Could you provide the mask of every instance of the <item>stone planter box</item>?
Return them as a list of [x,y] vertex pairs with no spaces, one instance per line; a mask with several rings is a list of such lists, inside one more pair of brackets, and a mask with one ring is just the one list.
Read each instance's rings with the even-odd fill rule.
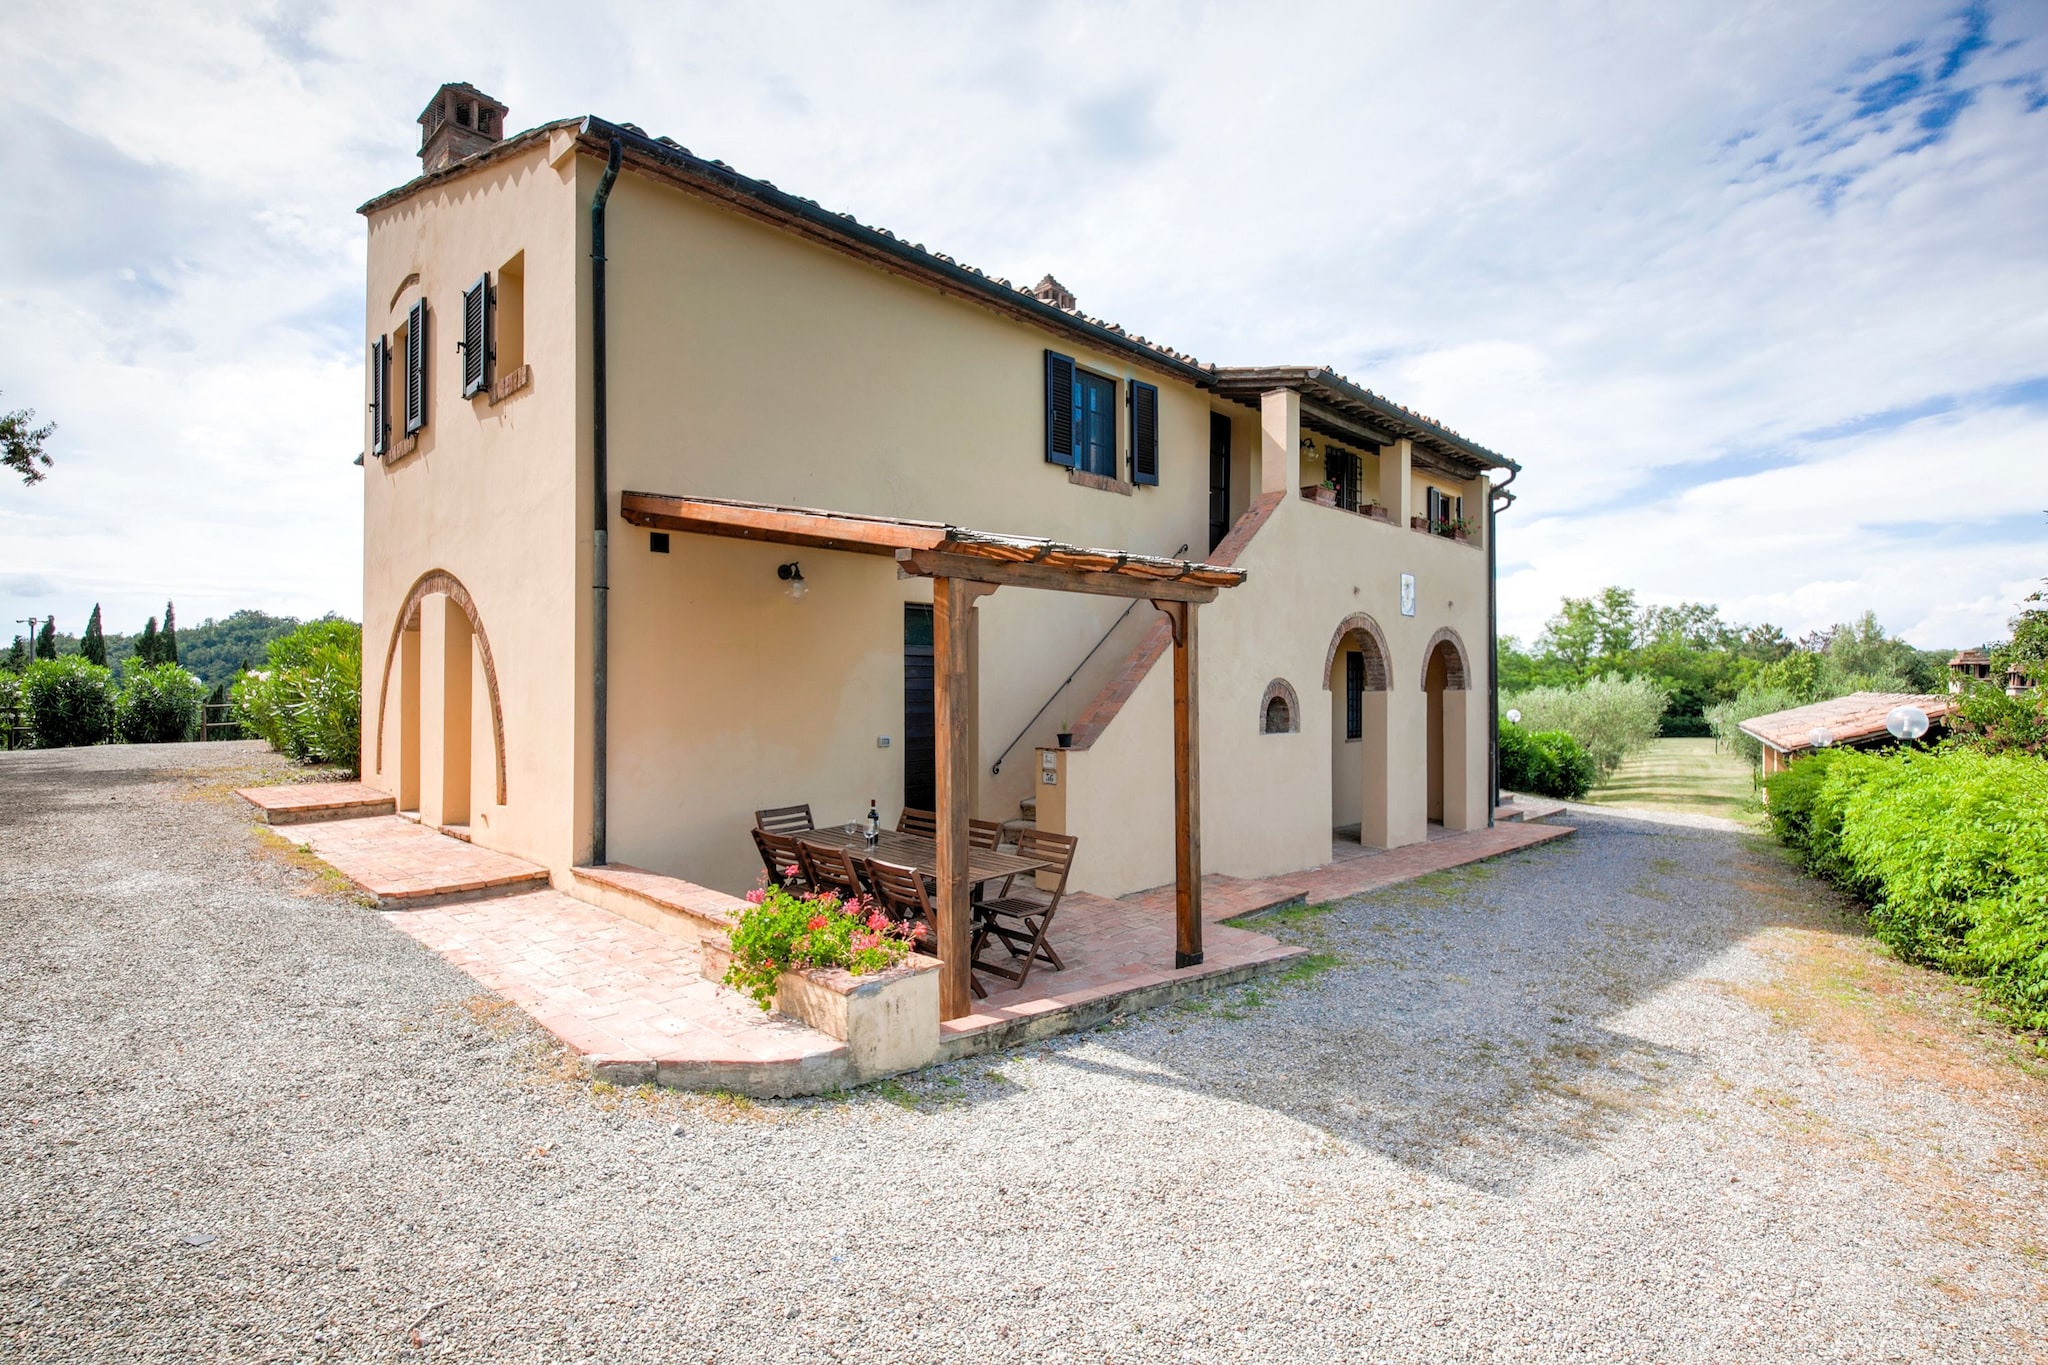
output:
[[[915,953],[901,965],[880,975],[854,976],[842,970],[812,970],[784,972],[776,985],[775,1009],[809,1027],[848,1044],[856,1083],[927,1066],[936,1058],[939,1044],[939,960]],[[721,982],[732,960],[729,940],[719,933],[706,933],[699,943],[703,979]]]
[[1316,485],[1305,485],[1300,489],[1304,499],[1326,506],[1336,506],[1336,490]]
[[1357,509],[1359,515],[1386,523],[1391,524],[1391,511],[1387,507],[1377,504],[1366,504]]

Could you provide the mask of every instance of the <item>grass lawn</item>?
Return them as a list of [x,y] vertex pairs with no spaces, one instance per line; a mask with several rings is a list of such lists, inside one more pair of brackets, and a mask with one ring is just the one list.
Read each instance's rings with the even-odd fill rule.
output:
[[1710,815],[1753,822],[1758,819],[1748,765],[1730,752],[1715,753],[1715,741],[1707,738],[1669,738],[1655,740],[1645,749],[1625,760],[1610,780],[1594,789],[1584,800],[1591,804]]

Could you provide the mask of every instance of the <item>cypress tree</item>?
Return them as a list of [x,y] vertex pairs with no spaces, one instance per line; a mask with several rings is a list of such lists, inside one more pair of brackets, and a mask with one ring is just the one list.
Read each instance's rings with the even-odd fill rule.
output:
[[35,645],[35,657],[39,660],[53,660],[57,657],[54,630],[54,618],[48,618],[38,634]]
[[107,654],[102,625],[100,605],[96,603],[81,641],[80,650],[82,656],[95,665],[106,667]]
[[143,667],[152,666],[158,662],[159,649],[157,619],[153,616],[148,619],[144,632],[136,640],[135,657]]
[[25,669],[30,659],[30,642],[26,641],[20,634],[14,636],[3,667],[9,671],[19,673]]
[[162,631],[158,641],[158,662],[175,664],[179,662],[177,649],[174,604],[167,602]]

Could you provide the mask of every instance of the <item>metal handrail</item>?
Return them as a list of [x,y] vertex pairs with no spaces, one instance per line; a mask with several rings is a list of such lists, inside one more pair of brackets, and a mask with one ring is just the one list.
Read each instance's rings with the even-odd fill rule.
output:
[[[1038,721],[1139,604],[1139,600],[1134,600],[1095,644],[1005,748],[991,767],[991,776],[1000,775],[1003,763],[1014,749],[1031,731]],[[1175,558],[1185,554],[1190,544],[1183,542],[1174,553]]]

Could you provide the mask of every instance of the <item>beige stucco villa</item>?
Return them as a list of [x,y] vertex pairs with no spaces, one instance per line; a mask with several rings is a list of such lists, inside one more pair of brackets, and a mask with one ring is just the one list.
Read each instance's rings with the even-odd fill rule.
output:
[[[1080,837],[1073,885],[1108,896],[1174,882],[1177,854],[1174,631],[1130,576],[1206,585],[1196,675],[1200,870],[1256,878],[1329,863],[1334,831],[1383,847],[1491,819],[1491,512],[1514,463],[1322,367],[1215,367],[1087,315],[1051,276],[1024,289],[626,125],[576,117],[505,136],[505,108],[469,86],[447,85],[421,117],[423,174],[367,203],[363,776],[422,819],[554,870],[609,859],[740,892],[760,871],[748,833],[755,808],[808,802],[823,823],[935,804],[935,764],[962,763],[970,812],[992,821],[1023,818]],[[952,598],[910,544],[966,544],[957,527],[1014,549],[1013,583],[1052,545],[1105,549],[1062,588]],[[965,693],[934,699],[934,639],[961,629]]]

